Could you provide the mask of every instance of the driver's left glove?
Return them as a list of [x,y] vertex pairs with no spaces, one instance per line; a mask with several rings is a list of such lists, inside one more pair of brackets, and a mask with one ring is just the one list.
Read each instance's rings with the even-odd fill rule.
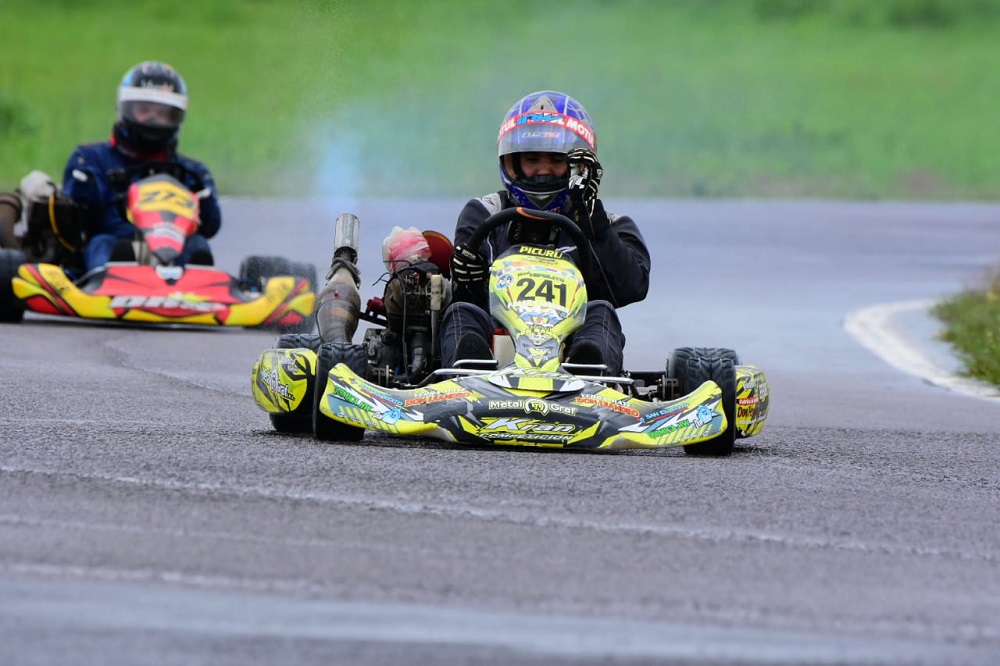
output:
[[593,239],[602,235],[610,225],[608,217],[598,196],[598,190],[603,174],[603,169],[594,152],[590,150],[577,148],[566,153],[570,170],[569,187],[570,216],[588,238]]

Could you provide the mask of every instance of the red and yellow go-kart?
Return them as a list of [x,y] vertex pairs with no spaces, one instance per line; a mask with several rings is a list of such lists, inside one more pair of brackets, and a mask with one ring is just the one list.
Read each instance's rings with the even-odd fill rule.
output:
[[155,174],[132,184],[127,191],[127,213],[137,232],[131,248],[135,260],[113,261],[75,278],[64,266],[52,263],[29,263],[21,250],[0,248],[0,321],[21,322],[26,310],[51,315],[89,319],[147,323],[274,328],[289,331],[310,329],[315,300],[316,268],[311,264],[291,261],[280,257],[252,256],[243,260],[238,277],[209,266],[177,265],[186,240],[197,231],[199,209],[197,196],[169,174]]

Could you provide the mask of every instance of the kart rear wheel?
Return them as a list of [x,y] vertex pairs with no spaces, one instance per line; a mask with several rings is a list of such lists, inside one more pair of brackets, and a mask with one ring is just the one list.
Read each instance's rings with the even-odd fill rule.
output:
[[[307,262],[298,262],[288,261],[288,272],[284,273],[298,279],[307,279],[310,291],[317,292],[317,269],[315,265]],[[283,326],[278,329],[284,333],[297,333],[308,334],[316,328],[316,322],[315,311],[310,316],[306,317],[301,323],[293,326]]]
[[303,278],[307,280],[311,290],[318,291],[318,269],[314,264],[306,262],[290,262],[290,263],[290,270],[289,274],[298,278]]
[[735,368],[739,363],[738,355],[733,350],[721,348],[696,348],[684,347],[673,350],[668,362],[667,375],[678,380],[678,390],[681,395],[688,395],[706,381],[711,380],[718,384],[722,391],[722,405],[727,421],[727,428],[713,439],[683,446],[685,453],[691,455],[718,456],[727,456],[732,452],[736,436],[736,373]]
[[274,344],[274,348],[281,349],[289,349],[306,348],[318,352],[318,348],[322,343],[322,339],[318,334],[306,333],[289,333],[280,335],[276,340]]
[[[290,276],[297,279],[304,279],[308,281],[310,290],[315,292],[317,288],[317,269],[315,265],[307,262],[295,262],[281,256],[252,255],[245,258],[240,266],[239,273],[240,281],[249,288],[258,291],[263,291],[268,280],[274,277],[283,276]],[[312,314],[296,325],[277,327],[281,333],[308,333],[315,329],[315,318]]]
[[321,413],[320,406],[329,373],[336,364],[344,363],[359,376],[365,377],[366,362],[365,347],[359,344],[343,343],[325,343],[319,346],[313,400],[312,420],[314,437],[323,441],[360,441],[366,430],[336,421]]
[[4,248],[0,250],[0,323],[17,323],[23,320],[25,309],[24,303],[14,295],[11,281],[17,274],[19,266],[26,262],[25,254],[19,250]]
[[279,256],[268,256],[252,255],[245,258],[240,266],[239,275],[242,281],[262,291],[268,278],[281,275],[291,275],[291,262],[286,258]]

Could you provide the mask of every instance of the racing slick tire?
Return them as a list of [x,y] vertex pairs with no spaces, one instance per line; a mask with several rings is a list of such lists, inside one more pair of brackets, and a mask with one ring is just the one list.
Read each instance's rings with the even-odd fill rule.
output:
[[291,261],[284,257],[278,256],[270,256],[252,255],[247,257],[241,262],[239,270],[239,278],[247,284],[255,286],[258,290],[263,290],[264,285],[268,279],[275,276],[291,274]]
[[317,369],[313,394],[312,424],[314,436],[320,441],[337,441],[356,442],[361,440],[365,432],[364,428],[347,425],[329,418],[320,412],[320,406],[329,373],[336,364],[344,363],[359,376],[364,377],[366,369],[366,353],[364,345],[348,343],[324,343],[318,348]]
[[[313,429],[312,420],[312,412],[314,401],[315,379],[309,383],[305,396],[301,403],[293,412],[269,415],[272,426],[275,431],[281,433],[311,433]],[[312,334],[286,334],[278,337],[274,344],[274,348],[281,349],[294,349],[307,348],[315,351],[321,343],[319,336]]]
[[245,258],[241,263],[239,271],[239,277],[248,284],[253,284],[262,290],[267,280],[273,277],[286,275],[306,279],[312,290],[316,291],[318,280],[318,269],[314,264],[307,262],[297,262],[281,256],[272,256],[252,255]]
[[26,262],[25,254],[19,250],[3,247],[0,251],[0,323],[17,323],[23,320],[25,309],[24,303],[14,295],[12,285],[12,280],[17,274],[19,266]]
[[305,278],[309,283],[311,290],[318,291],[318,269],[314,264],[306,262],[293,262],[290,262],[290,270],[289,274],[295,277]]
[[294,334],[282,334],[276,340],[274,344],[274,348],[281,349],[288,349],[307,348],[317,352],[322,343],[322,339],[318,334],[306,333],[296,333]]
[[[300,262],[288,261],[288,270],[287,275],[307,280],[311,291],[318,292],[318,282],[317,277],[318,271],[315,265],[307,262]],[[300,324],[293,326],[279,327],[279,330],[284,333],[292,333],[309,334],[316,329],[317,324],[316,319],[315,312],[314,312]]]
[[[316,291],[318,270],[315,265],[307,262],[294,262],[285,257],[277,256],[252,255],[245,258],[241,263],[239,270],[240,281],[254,289],[262,291],[268,279],[279,276],[290,276],[307,280],[311,291]],[[283,333],[308,333],[314,330],[316,324],[314,315],[310,315],[299,324],[292,326],[279,327],[279,331]]]
[[736,367],[739,363],[738,355],[732,349],[716,348],[698,348],[684,347],[673,350],[668,361],[667,375],[677,380],[679,394],[688,395],[705,381],[712,380],[722,389],[722,405],[727,421],[727,429],[715,437],[706,441],[689,444],[683,447],[685,453],[691,455],[714,456],[727,456],[732,452],[736,436]]

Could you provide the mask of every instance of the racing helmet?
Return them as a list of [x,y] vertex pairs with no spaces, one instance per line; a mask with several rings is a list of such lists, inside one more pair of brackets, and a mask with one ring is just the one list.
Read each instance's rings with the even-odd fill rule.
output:
[[561,92],[548,90],[530,93],[512,106],[504,118],[498,133],[499,166],[502,182],[516,203],[528,208],[547,211],[560,211],[566,202],[568,193],[568,172],[565,176],[541,175],[529,178],[524,175],[517,153],[542,152],[567,154],[570,150],[578,148],[596,151],[596,136],[590,115],[582,105],[571,97]]
[[162,152],[175,143],[186,113],[188,101],[186,84],[181,76],[169,65],[154,61],[146,61],[135,66],[127,72],[121,81],[117,91],[116,108],[122,138],[135,150],[142,153]]

